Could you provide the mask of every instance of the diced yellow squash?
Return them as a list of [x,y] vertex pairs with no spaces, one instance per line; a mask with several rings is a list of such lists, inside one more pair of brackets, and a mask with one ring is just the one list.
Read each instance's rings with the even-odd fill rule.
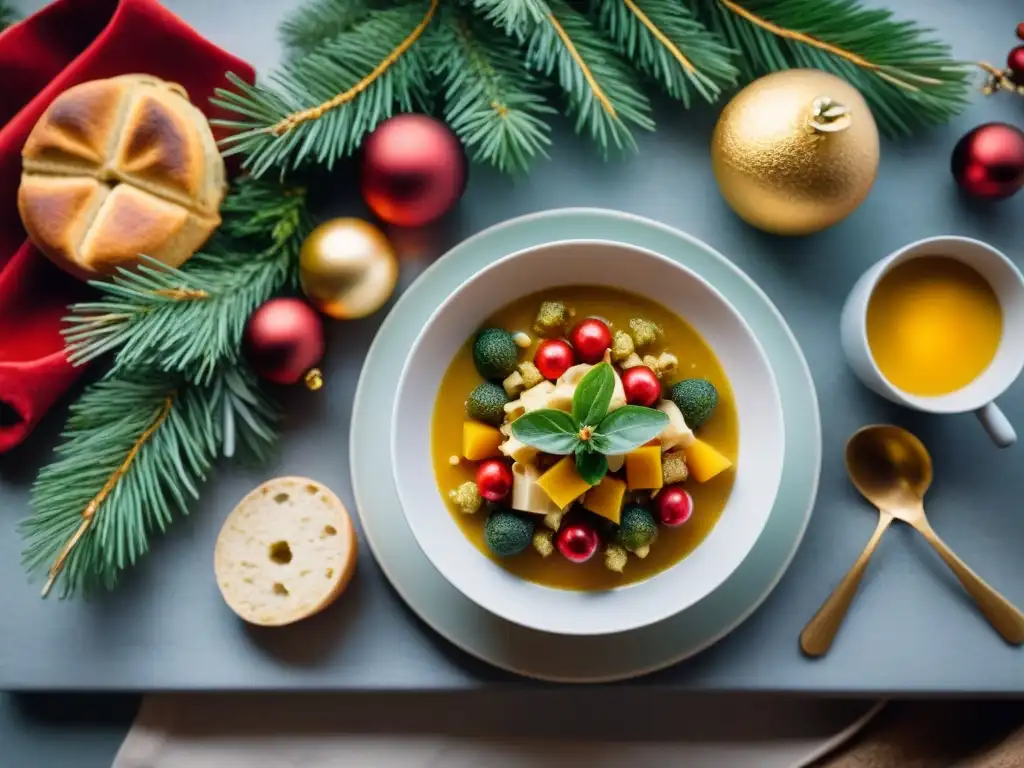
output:
[[584,507],[594,513],[619,525],[623,499],[626,491],[626,482],[606,474],[599,484],[587,492],[582,503]]
[[500,431],[496,428],[478,421],[466,420],[463,426],[463,457],[469,460],[476,461],[491,457],[500,455],[499,447],[504,439]]
[[661,460],[662,453],[660,445],[652,445],[638,448],[626,455],[626,470],[628,489],[632,490],[661,488],[663,484]]
[[732,466],[732,462],[707,443],[699,439],[695,439],[692,443],[684,448],[685,455],[690,477],[699,482],[706,482]]
[[537,484],[559,508],[563,509],[592,487],[577,473],[574,456],[570,455],[564,457],[545,472],[537,482]]

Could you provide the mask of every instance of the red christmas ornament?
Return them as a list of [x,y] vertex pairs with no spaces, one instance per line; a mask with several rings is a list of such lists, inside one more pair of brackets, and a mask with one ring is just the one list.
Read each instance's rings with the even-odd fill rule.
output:
[[648,407],[652,406],[661,398],[661,383],[653,370],[646,366],[634,366],[624,371],[621,377],[627,403]]
[[475,481],[481,496],[488,501],[499,501],[508,495],[512,487],[513,481],[512,471],[508,465],[497,459],[488,459],[481,462],[477,467]]
[[1017,25],[1016,31],[1016,35],[1019,39],[1024,40],[1024,22],[1022,22]]
[[322,318],[308,303],[296,298],[275,298],[267,301],[253,312],[246,324],[243,339],[243,348],[246,359],[257,374],[268,381],[280,384],[293,384],[301,378],[311,390],[319,389],[322,384],[321,372],[315,368],[323,356],[325,343]]
[[569,339],[579,360],[584,363],[595,364],[601,361],[605,351],[611,347],[612,337],[610,330],[606,323],[596,318],[587,318],[578,323],[570,332]]
[[380,124],[365,141],[362,154],[361,179],[361,192],[367,204],[378,217],[388,223],[404,227],[417,227],[433,222],[449,211],[462,195],[465,186],[467,163],[463,148],[457,137],[443,122],[422,114],[404,114],[389,119]]
[[572,562],[578,564],[588,561],[595,553],[599,544],[599,537],[594,527],[578,522],[563,526],[559,531],[555,542],[562,555]]
[[1017,85],[1024,85],[1024,45],[1020,45],[1012,49],[1008,55],[1007,60],[1007,70],[1009,79]]
[[952,154],[951,169],[957,184],[970,196],[985,199],[999,199],[1013,196],[1024,184],[1024,132],[1009,124],[994,122],[981,125],[964,135],[957,144]]
[[573,348],[563,340],[545,340],[539,344],[534,357],[534,364],[545,379],[556,380],[575,362]]
[[680,486],[670,486],[662,490],[656,498],[657,513],[661,524],[670,527],[677,527],[688,521],[692,515],[693,509],[693,500],[689,493]]

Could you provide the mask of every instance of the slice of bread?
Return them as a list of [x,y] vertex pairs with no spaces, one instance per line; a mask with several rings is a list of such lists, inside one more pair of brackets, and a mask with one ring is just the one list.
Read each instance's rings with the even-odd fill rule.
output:
[[336,495],[317,481],[302,477],[282,477],[267,481],[248,494],[227,517],[216,542],[214,560],[215,575],[224,600],[239,617],[250,623],[266,626],[286,625],[314,615],[328,606],[342,593],[354,572],[357,556],[357,542],[349,514]]

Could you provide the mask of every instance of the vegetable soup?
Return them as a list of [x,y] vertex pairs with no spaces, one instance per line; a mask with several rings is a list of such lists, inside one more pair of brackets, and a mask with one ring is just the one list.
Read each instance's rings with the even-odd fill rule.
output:
[[644,580],[682,560],[700,544],[719,519],[732,489],[738,448],[738,420],[733,394],[715,353],[689,324],[652,300],[608,287],[576,286],[548,290],[519,299],[495,313],[460,350],[443,377],[432,417],[432,459],[439,490],[459,527],[476,548],[516,576],[550,587],[578,590],[609,589]]

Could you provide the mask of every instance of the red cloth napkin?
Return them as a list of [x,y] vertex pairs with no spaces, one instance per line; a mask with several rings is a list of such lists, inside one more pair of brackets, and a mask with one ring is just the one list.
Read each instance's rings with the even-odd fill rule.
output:
[[91,295],[88,287],[58,270],[28,242],[15,206],[21,170],[21,149],[34,124],[57,95],[78,83],[128,73],[148,73],[183,85],[193,103],[209,114],[213,88],[225,84],[224,72],[231,71],[252,82],[255,73],[249,65],[211,44],[154,0],[59,0],[0,34],[0,188],[0,454],[21,442],[82,371],[66,361],[60,328],[68,304]]

